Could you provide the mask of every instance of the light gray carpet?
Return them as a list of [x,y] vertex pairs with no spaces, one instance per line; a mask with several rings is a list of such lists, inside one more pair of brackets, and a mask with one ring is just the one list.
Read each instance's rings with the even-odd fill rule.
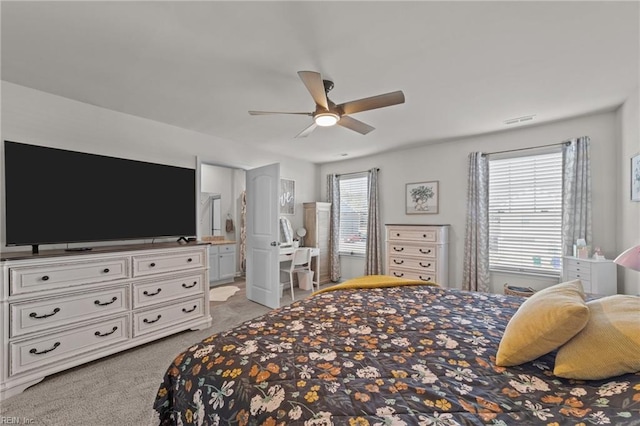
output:
[[[242,289],[226,301],[211,303],[212,327],[199,331],[187,331],[50,376],[20,394],[3,401],[0,410],[0,418],[17,416],[23,425],[25,418],[34,425],[71,426],[75,425],[104,426],[119,425],[144,426],[153,424],[152,409],[155,396],[167,368],[178,353],[212,334],[229,329],[238,324],[268,312],[269,308],[247,300],[243,281],[236,281],[234,284]],[[286,305],[292,302],[289,293],[285,291],[281,304]],[[301,299],[312,292],[297,290],[295,299]]]

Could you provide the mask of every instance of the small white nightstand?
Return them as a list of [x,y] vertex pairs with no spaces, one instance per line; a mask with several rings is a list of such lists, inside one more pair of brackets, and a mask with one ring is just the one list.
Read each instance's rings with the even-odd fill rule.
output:
[[571,281],[580,278],[585,292],[594,294],[605,295],[612,295],[617,293],[617,273],[616,266],[612,260],[599,260],[579,258],[568,256],[563,257],[563,281]]

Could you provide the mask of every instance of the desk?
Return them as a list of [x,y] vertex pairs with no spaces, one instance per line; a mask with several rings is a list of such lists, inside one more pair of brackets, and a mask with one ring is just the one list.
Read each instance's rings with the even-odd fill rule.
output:
[[[293,254],[296,248],[290,247],[280,247],[279,260],[280,263],[289,262],[292,260]],[[312,282],[318,289],[319,287],[319,275],[318,266],[319,262],[315,262],[315,269],[312,268],[314,274]],[[317,257],[320,253],[320,249],[315,247],[309,247],[311,250],[311,257]],[[304,246],[300,248],[305,248]]]

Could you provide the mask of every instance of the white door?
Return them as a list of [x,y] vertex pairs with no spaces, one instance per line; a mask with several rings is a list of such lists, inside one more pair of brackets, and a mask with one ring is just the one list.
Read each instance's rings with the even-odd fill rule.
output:
[[273,164],[264,167],[248,170],[246,176],[247,197],[246,228],[246,290],[247,298],[253,301],[272,308],[280,307],[279,272],[279,193],[280,171],[279,164]]

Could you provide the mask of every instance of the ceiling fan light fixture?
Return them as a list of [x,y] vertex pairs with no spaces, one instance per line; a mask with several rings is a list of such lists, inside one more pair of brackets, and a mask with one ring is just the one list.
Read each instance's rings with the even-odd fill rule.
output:
[[322,112],[324,113],[319,113],[314,116],[314,120],[317,125],[323,127],[327,127],[335,125],[339,121],[340,117],[337,114],[329,112]]

